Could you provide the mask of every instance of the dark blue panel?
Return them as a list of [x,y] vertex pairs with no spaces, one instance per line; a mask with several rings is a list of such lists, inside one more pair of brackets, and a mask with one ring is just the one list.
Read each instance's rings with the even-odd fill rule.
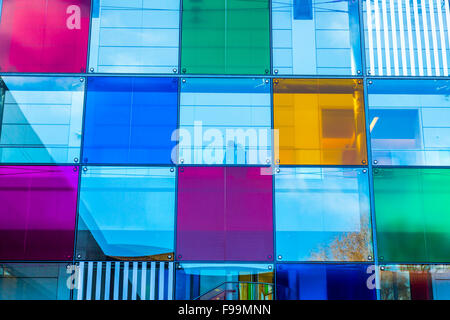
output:
[[84,162],[88,163],[123,164],[171,164],[171,152],[176,142],[171,140],[171,136],[177,125],[177,110],[178,80],[171,78],[120,78],[116,77],[106,78],[89,78],[86,107],[83,155]]
[[368,288],[367,284],[368,280],[372,273],[367,273],[367,269],[370,265],[362,264],[278,264],[276,272],[277,286],[277,300],[376,300],[376,290]]
[[383,79],[382,81],[378,81],[374,80],[372,84],[368,86],[368,94],[392,94],[396,95],[403,94],[418,94],[423,95],[427,94],[434,95],[450,95],[450,80],[433,80],[403,79],[399,80],[389,79]]
[[294,19],[297,20],[312,20],[312,0],[294,0]]
[[370,112],[371,123],[377,118],[376,124],[373,128],[371,135],[371,139],[419,139],[420,137],[419,118],[418,109],[372,109]]

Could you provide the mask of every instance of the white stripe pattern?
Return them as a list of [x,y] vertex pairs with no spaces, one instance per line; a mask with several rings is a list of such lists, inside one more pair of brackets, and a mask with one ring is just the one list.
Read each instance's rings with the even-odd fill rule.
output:
[[449,0],[365,0],[366,53],[368,61],[368,74],[376,76],[445,76],[449,76],[450,42],[450,15]]

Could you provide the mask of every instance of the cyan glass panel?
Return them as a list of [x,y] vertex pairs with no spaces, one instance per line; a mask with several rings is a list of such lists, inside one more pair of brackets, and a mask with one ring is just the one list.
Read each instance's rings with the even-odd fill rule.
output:
[[376,300],[376,294],[374,272],[373,266],[369,264],[277,264],[276,275],[276,290],[277,300]]
[[266,164],[271,162],[271,112],[270,81],[263,79],[190,79],[182,80],[180,102],[179,163],[206,164]]
[[303,75],[360,75],[362,71],[359,25],[359,12],[357,0],[342,0],[325,2],[318,0],[281,0],[272,2],[272,16],[273,64],[274,74]]
[[175,187],[175,169],[167,167],[85,167],[82,172],[79,207],[77,247],[77,258],[85,260],[125,259],[154,260],[172,260],[174,248]]
[[4,163],[73,163],[79,161],[80,153],[82,119],[83,115],[84,83],[79,78],[69,77],[25,77],[7,76],[0,79],[0,117],[1,121],[0,144],[0,161]]
[[176,143],[171,139],[176,129],[177,123],[178,79],[169,78],[90,77],[88,83],[84,136],[83,161],[87,163],[126,164],[172,164],[171,155]]
[[90,43],[90,51],[89,68],[90,72],[123,73],[173,73],[178,67],[180,4],[180,0],[166,0],[162,1],[156,0],[134,1],[100,0],[94,0],[93,8],[92,27]]
[[373,80],[368,86],[368,94],[371,138],[372,158],[378,165],[425,165],[429,166],[450,165],[450,80],[404,80]]
[[73,283],[70,277],[75,273],[75,268],[61,263],[5,263],[0,265],[0,300],[70,300],[70,291],[67,284]]
[[450,24],[450,10],[448,1],[404,0],[392,1],[382,0],[363,0],[366,66],[368,75],[381,76],[448,76],[450,69],[450,40],[448,36]]
[[372,261],[372,242],[368,178],[367,169],[358,168],[280,168],[280,172],[276,172],[275,179],[276,236],[277,261]]
[[274,278],[273,265],[263,264],[210,264],[188,263],[177,264],[176,273],[176,285],[175,294],[176,300],[274,300]]
[[380,291],[382,300],[450,300],[450,269],[449,265],[419,265],[387,265],[382,267],[380,272],[381,284],[381,289]]

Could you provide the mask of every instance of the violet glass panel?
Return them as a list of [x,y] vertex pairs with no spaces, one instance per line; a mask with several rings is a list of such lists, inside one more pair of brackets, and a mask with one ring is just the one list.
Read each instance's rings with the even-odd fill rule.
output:
[[273,259],[273,227],[272,204],[272,176],[266,173],[265,168],[255,167],[185,167],[179,169],[178,187],[177,254],[178,260],[215,260],[238,261],[269,261]]
[[73,255],[75,221],[78,179],[77,167],[69,166],[4,166],[0,168],[0,228],[0,260],[71,260]]
[[77,73],[86,71],[87,51],[89,32],[91,0],[5,0],[1,9],[2,14],[0,22],[0,67],[2,72],[31,72],[54,73]]

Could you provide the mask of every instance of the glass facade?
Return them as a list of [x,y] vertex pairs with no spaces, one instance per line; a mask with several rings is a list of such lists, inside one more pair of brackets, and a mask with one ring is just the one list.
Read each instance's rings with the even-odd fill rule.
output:
[[0,0],[0,300],[446,300],[450,299],[450,0],[162,0]]

